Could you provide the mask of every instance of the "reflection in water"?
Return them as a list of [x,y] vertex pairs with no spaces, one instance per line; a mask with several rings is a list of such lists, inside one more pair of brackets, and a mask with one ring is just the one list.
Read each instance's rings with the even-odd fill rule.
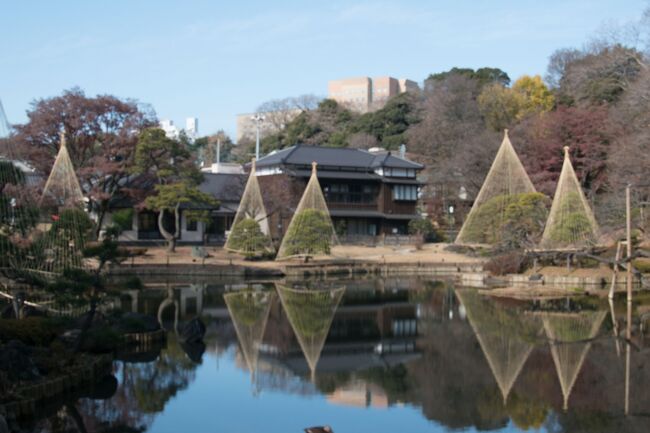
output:
[[541,333],[542,329],[541,320],[536,316],[524,313],[521,308],[513,307],[504,307],[480,294],[475,290],[466,290],[458,289],[456,293],[466,312],[470,324],[478,340],[502,394],[505,405],[511,390],[516,380],[523,368],[534,347],[534,343]]
[[316,367],[331,326],[334,315],[344,293],[344,288],[321,290],[310,290],[294,289],[278,285],[277,290],[286,314],[310,369],[312,381],[315,380]]
[[[330,424],[337,433],[365,431],[382,432],[425,432],[458,429],[501,431],[537,430],[555,433],[584,432],[648,432],[650,418],[637,415],[650,405],[650,395],[639,391],[650,387],[650,370],[643,368],[646,354],[627,344],[626,357],[618,357],[610,329],[594,342],[608,310],[565,312],[563,303],[545,305],[499,300],[438,281],[371,279],[342,282],[336,290],[299,290],[270,284],[206,285],[199,290],[187,285],[160,286],[140,292],[124,306],[155,314],[163,303],[168,307],[163,315],[168,324],[177,315],[170,306],[177,302],[181,323],[199,315],[207,326],[206,351],[199,366],[182,349],[174,333],[169,332],[167,346],[118,354],[114,373],[120,384],[111,399],[75,398],[60,404],[68,430],[46,423],[30,431],[77,431],[64,405],[76,405],[88,432],[129,431],[167,432],[178,431],[300,432],[305,426]],[[256,416],[240,416],[243,410]]]
[[275,293],[270,291],[254,291],[247,290],[224,294],[224,299],[229,313],[235,328],[238,340],[248,369],[251,375],[251,380],[254,380],[258,365],[259,352],[266,328],[271,307],[275,298]]
[[607,311],[584,311],[576,313],[552,312],[539,313],[542,317],[546,334],[549,340],[551,352],[564,398],[563,408],[567,411],[569,397],[591,346],[591,340],[595,338],[607,314]]

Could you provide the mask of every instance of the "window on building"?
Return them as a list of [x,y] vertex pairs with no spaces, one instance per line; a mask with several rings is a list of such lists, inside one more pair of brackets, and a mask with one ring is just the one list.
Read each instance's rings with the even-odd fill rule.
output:
[[324,187],[325,197],[328,202],[333,203],[369,204],[375,202],[378,192],[378,186],[373,184],[331,184]]
[[196,220],[189,220],[189,218],[186,222],[186,230],[192,232],[198,231],[197,230],[198,228],[198,224]]
[[392,322],[392,326],[393,336],[397,337],[400,336],[413,336],[417,335],[417,323],[415,319],[398,319]]
[[415,185],[393,185],[393,199],[397,201],[417,201],[418,197],[418,187]]

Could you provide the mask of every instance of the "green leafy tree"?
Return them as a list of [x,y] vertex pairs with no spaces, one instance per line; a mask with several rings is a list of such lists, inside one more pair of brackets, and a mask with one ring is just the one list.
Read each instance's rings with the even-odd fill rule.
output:
[[511,127],[519,115],[522,105],[522,99],[519,94],[504,86],[495,83],[485,87],[478,97],[477,102],[482,115],[484,116],[486,124],[495,131],[503,131],[503,129]]
[[508,86],[510,83],[510,79],[507,73],[498,68],[483,67],[476,70],[469,68],[460,68],[454,67],[448,71],[432,74],[425,80],[425,88],[429,89],[445,82],[449,77],[456,76],[465,77],[477,82],[479,88],[491,84],[496,83],[502,86]]

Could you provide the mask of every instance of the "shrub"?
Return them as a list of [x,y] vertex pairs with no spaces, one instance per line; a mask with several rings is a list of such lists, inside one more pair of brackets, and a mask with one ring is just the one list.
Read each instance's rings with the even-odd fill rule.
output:
[[521,194],[505,195],[496,196],[487,201],[476,210],[465,230],[464,238],[476,243],[500,244],[510,249],[516,249],[529,242],[533,242],[541,235],[547,217],[550,200],[544,195],[540,193],[525,193]]
[[511,251],[494,257],[484,265],[485,270],[486,270],[494,275],[504,275],[508,274],[519,273],[524,270],[526,260],[525,255],[520,251]]
[[295,215],[291,225],[285,236],[286,247],[285,254],[287,256],[306,254],[329,254],[330,252],[333,229],[328,215],[326,212],[315,209],[305,209]]
[[410,234],[419,235],[423,237],[424,241],[429,242],[440,242],[444,241],[444,236],[433,224],[430,219],[424,218],[416,219],[410,221],[408,225],[408,229]]
[[134,210],[130,208],[126,208],[128,209],[123,209],[112,212],[112,220],[115,225],[118,226],[121,231],[130,230],[132,229]]
[[241,252],[250,257],[262,254],[268,250],[269,238],[263,233],[259,224],[254,218],[244,218],[238,222],[233,226],[228,239],[228,247],[233,250]]
[[560,199],[558,213],[560,220],[551,221],[551,228],[549,234],[549,238],[556,242],[564,244],[571,244],[584,239],[590,240],[593,236],[594,227],[587,215],[582,203],[582,197],[577,192],[570,192]]
[[633,261],[633,265],[635,269],[642,273],[650,273],[650,259],[638,259]]
[[123,284],[124,288],[132,290],[140,290],[144,288],[144,285],[142,281],[138,276],[134,275],[130,276],[125,280]]
[[63,329],[62,322],[44,317],[28,317],[20,320],[8,319],[0,319],[0,341],[5,342],[12,340],[18,340],[27,345],[48,346]]
[[95,353],[104,353],[113,351],[118,347],[121,342],[121,337],[118,331],[106,325],[96,327],[92,328],[88,331],[84,341],[82,349],[85,351]]

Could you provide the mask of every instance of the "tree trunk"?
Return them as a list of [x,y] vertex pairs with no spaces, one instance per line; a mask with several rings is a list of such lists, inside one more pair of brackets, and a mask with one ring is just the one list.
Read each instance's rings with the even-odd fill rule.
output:
[[98,202],[97,213],[97,224],[95,230],[95,239],[99,239],[100,233],[102,229],[103,221],[105,217],[107,210],[106,205],[103,203],[99,204]]
[[[179,225],[177,220],[175,223],[176,227],[176,233],[172,234],[167,231],[164,226],[164,215],[165,209],[161,209],[158,216],[158,223],[159,229],[162,235],[168,243],[168,252],[175,252],[176,241],[178,234],[178,227]],[[178,221],[178,206],[178,204],[175,211],[175,216]]]
[[86,336],[87,332],[90,328],[94,319],[95,314],[97,309],[97,304],[96,291],[93,287],[91,295],[90,308],[88,314],[83,323],[80,332],[79,336],[76,343],[74,351],[76,352],[80,352],[83,346]]

